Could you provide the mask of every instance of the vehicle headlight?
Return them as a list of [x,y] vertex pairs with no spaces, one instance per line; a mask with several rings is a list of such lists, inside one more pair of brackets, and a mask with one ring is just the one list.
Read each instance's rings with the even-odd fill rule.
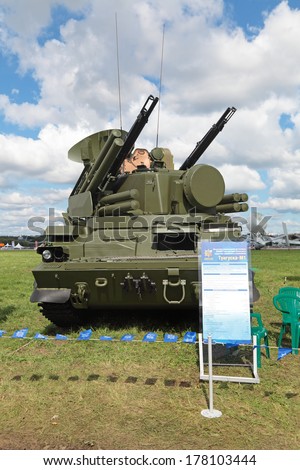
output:
[[49,261],[51,260],[53,256],[50,250],[45,250],[42,252],[42,256],[45,261]]

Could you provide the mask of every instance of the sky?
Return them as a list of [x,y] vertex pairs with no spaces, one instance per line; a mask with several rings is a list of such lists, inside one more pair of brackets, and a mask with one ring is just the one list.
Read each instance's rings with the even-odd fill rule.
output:
[[69,195],[82,170],[82,165],[67,159],[69,148],[86,136],[100,130],[120,127],[120,91],[123,129],[129,130],[149,94],[160,97],[159,116],[154,110],[136,145],[151,150],[156,144],[157,127],[159,121],[159,146],[171,148],[177,169],[198,142],[229,105],[236,107],[237,111],[199,161],[217,167],[225,178],[226,192],[248,192],[250,210],[245,217],[254,212],[267,219],[267,232],[282,233],[282,222],[286,223],[289,233],[300,231],[300,0],[42,0],[0,0],[0,235],[39,235],[53,216],[59,218],[67,208]]

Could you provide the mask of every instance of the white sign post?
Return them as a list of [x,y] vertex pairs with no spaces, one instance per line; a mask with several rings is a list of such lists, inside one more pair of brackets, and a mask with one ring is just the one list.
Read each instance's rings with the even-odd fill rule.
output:
[[209,409],[202,410],[201,412],[202,416],[209,418],[216,418],[221,416],[222,412],[213,408],[213,384],[212,363],[212,338],[210,334],[208,337],[208,355],[209,377]]
[[200,259],[202,282],[202,302],[203,336],[199,334],[199,347],[200,379],[209,381],[209,375],[204,374],[203,351],[203,340],[207,342],[209,335],[213,342],[224,344],[229,346],[253,344],[253,362],[252,367],[253,377],[236,377],[216,375],[212,375],[212,380],[218,380],[242,382],[259,383],[259,378],[257,374],[257,354],[255,337],[251,338],[250,305],[249,278],[248,247],[246,242],[219,242],[201,241]]

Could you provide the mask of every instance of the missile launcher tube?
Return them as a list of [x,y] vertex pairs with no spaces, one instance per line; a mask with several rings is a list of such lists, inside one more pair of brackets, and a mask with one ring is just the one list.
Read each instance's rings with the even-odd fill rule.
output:
[[127,213],[127,212],[139,209],[140,205],[138,201],[136,200],[129,200],[127,201],[122,201],[118,203],[100,207],[99,212],[98,211],[99,216],[110,215],[116,214],[115,215]]
[[113,140],[112,144],[107,152],[103,158],[101,163],[93,175],[91,180],[86,189],[86,190],[91,192],[93,194],[98,188],[103,180],[107,175],[109,171],[111,166],[111,162],[114,161],[120,150],[124,146],[124,141],[118,137]]
[[102,206],[116,203],[122,201],[126,200],[137,199],[139,195],[139,193],[137,189],[131,189],[133,190],[128,190],[106,196],[105,196],[99,201],[99,205]]
[[244,203],[240,204],[241,203],[228,203],[226,204],[220,204],[216,206],[216,211],[220,213],[227,213],[240,212],[244,212],[248,210],[248,204]]
[[248,195],[245,193],[234,193],[232,194],[225,194],[223,198],[222,199],[221,204],[231,203],[238,202],[246,202],[248,199]]

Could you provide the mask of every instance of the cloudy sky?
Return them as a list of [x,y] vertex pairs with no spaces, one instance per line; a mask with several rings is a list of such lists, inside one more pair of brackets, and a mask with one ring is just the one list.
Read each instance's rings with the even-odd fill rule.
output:
[[[120,124],[117,55],[118,44],[122,119],[123,128],[129,130],[149,94],[158,96],[163,42],[163,58],[159,129],[159,145],[172,150],[177,168],[211,126],[229,106],[236,106],[237,112],[202,157],[201,162],[215,165],[225,177],[226,192],[248,192],[251,205],[261,214],[272,216],[267,227],[269,232],[282,232],[282,222],[287,223],[289,232],[300,232],[300,0],[0,0],[0,234],[30,234],[27,223],[37,216],[36,226],[47,226],[49,214],[54,212],[58,217],[67,207],[69,194],[82,169],[80,164],[68,161],[67,152],[71,146],[87,135],[106,128],[118,128]],[[155,110],[137,143],[141,147],[153,148],[156,142],[157,114]]]

